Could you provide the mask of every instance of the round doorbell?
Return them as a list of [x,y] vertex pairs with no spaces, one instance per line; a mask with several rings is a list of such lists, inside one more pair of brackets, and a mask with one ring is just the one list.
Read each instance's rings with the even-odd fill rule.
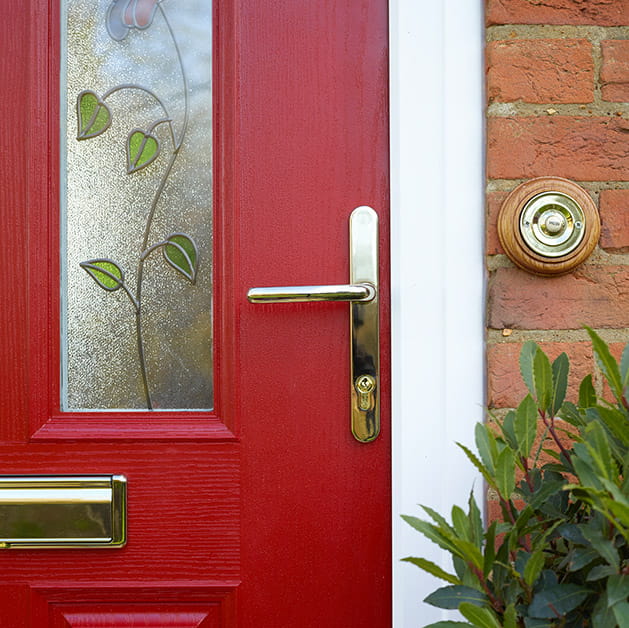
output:
[[499,239],[508,257],[517,265],[523,269],[539,275],[557,275],[566,273],[580,264],[590,255],[597,244],[600,232],[600,221],[597,209],[591,197],[583,188],[568,180],[558,177],[541,177],[526,182],[515,188],[504,201],[499,212],[497,225]]

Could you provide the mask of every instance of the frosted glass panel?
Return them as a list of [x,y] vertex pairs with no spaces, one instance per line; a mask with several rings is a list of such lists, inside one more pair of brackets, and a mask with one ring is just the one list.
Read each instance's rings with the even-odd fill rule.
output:
[[62,409],[67,410],[137,410],[210,409],[213,403],[212,379],[211,140],[211,0],[65,0],[62,22],[64,56],[62,71],[62,283]]

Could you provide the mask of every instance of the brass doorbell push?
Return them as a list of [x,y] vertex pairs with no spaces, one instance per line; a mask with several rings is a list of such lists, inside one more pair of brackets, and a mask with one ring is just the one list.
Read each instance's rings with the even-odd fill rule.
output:
[[585,190],[571,181],[557,177],[540,177],[521,184],[512,191],[502,204],[497,225],[499,238],[506,253],[513,262],[524,270],[541,275],[557,275],[567,273],[583,262],[591,253],[597,244],[600,232],[600,219],[594,202]]

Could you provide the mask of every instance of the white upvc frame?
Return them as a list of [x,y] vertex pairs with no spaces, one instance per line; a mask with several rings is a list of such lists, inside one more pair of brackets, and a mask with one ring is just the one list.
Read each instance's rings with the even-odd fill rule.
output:
[[453,503],[465,504],[473,485],[478,491],[483,485],[454,441],[473,444],[473,425],[483,417],[484,389],[484,213],[483,209],[484,169],[483,95],[483,3],[479,0],[390,0],[390,52],[392,264],[393,498],[394,628],[418,628],[453,615],[421,603],[426,595],[444,583],[399,560],[406,555],[424,556],[450,570],[451,562],[436,547],[400,520],[401,513],[423,516],[417,504],[422,503],[448,514]]

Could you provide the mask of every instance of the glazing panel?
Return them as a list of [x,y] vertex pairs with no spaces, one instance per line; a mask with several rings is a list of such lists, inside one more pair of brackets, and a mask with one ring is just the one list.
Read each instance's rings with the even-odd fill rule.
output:
[[211,298],[212,261],[211,256],[212,127],[211,120],[211,0],[65,0],[63,13],[62,114],[62,410],[207,410],[213,405]]

